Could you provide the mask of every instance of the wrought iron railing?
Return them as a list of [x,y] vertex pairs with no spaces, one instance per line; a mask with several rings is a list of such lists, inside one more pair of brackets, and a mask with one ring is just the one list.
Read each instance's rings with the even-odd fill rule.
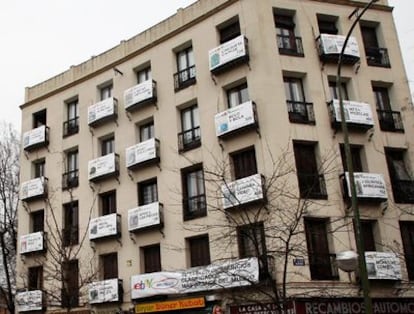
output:
[[195,65],[193,65],[174,74],[174,85],[175,91],[177,91],[191,85],[196,83],[196,69]]
[[304,54],[301,37],[298,37],[286,35],[277,35],[277,43],[280,55],[281,54],[291,55],[298,56],[304,56]]
[[289,115],[289,121],[294,123],[315,124],[315,120],[313,107],[313,103],[311,103],[300,101],[295,101],[287,100],[287,104]]

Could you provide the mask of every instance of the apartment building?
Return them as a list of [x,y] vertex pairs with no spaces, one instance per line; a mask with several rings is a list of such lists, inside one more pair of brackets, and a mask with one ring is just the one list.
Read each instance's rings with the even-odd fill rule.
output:
[[344,161],[343,134],[340,125],[338,90],[342,93],[349,132],[370,287],[376,313],[414,313],[414,195],[412,138],[414,122],[412,105],[391,10],[386,0],[379,0],[365,13],[348,42],[343,60],[341,85],[336,82],[337,61],[346,35],[357,15],[368,1],[334,0],[200,0],[162,22],[109,50],[50,79],[28,88],[22,110],[21,203],[19,210],[19,255],[17,259],[17,307],[19,312],[134,313],[276,313],[281,305],[288,313],[363,313],[358,271],[346,272],[338,269],[337,253],[356,249],[353,213],[349,206],[348,169]]

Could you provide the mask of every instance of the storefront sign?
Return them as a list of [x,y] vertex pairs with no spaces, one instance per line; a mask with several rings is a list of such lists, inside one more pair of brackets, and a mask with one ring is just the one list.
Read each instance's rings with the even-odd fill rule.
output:
[[107,215],[91,219],[89,227],[89,236],[90,240],[99,238],[104,237],[116,235],[121,231],[119,230],[120,224],[120,217],[115,213],[113,214]]
[[157,150],[158,142],[153,138],[137,144],[133,146],[126,149],[126,162],[127,168],[137,164],[157,158]]
[[88,163],[88,179],[90,180],[104,175],[113,173],[116,171],[116,167],[115,154],[111,153],[90,161]]
[[17,292],[16,297],[17,311],[20,312],[24,312],[31,311],[42,310],[42,291],[40,290],[35,290],[31,291]]
[[258,282],[259,276],[259,267],[257,258],[248,258],[212,264],[204,267],[198,267],[192,268],[179,272],[160,272],[131,276],[131,298],[135,299],[158,295],[178,294],[227,288],[246,286]]
[[201,308],[205,307],[205,302],[204,298],[201,297],[197,298],[192,298],[170,301],[159,302],[153,303],[147,303],[137,304],[135,307],[135,313],[149,313],[156,312],[171,311],[191,309],[197,308]]
[[32,233],[25,235],[20,236],[20,254],[23,254],[33,252],[42,251],[44,248],[44,236],[43,232],[34,232],[36,233]]
[[395,253],[387,252],[365,252],[366,263],[367,267],[368,279],[385,280],[401,280],[402,278],[400,262],[399,258],[397,257]]
[[[324,34],[320,34],[319,41],[320,52],[325,55],[334,54],[340,54],[342,50],[345,40],[346,36],[340,35]],[[360,57],[359,48],[357,41],[355,37],[351,36],[348,41],[344,53],[347,56]]]
[[44,126],[41,126],[26,132],[23,135],[23,148],[26,148],[36,144],[44,143],[46,140],[46,126],[42,125]]
[[40,177],[22,183],[21,186],[20,196],[22,200],[23,200],[34,197],[44,195],[45,191],[45,183],[44,185],[45,180],[44,177]]
[[153,97],[153,82],[152,80],[148,80],[144,82],[143,82],[128,89],[124,91],[124,103],[125,109],[126,109],[132,106],[145,100],[150,99]]
[[221,136],[232,131],[246,127],[255,123],[254,110],[252,101],[249,101],[234,107],[222,112],[215,115],[215,119],[216,135]]
[[[355,172],[354,176],[356,187],[356,193],[358,198],[388,199],[384,176],[381,174],[367,173],[359,172]],[[351,190],[349,182],[349,174],[347,171],[345,174],[348,190],[348,196],[351,197]]]
[[[350,123],[373,126],[374,125],[372,112],[370,104],[358,102],[343,100],[345,116],[345,122]],[[340,108],[338,99],[335,99],[331,102],[333,103],[334,117],[336,122],[341,122],[341,117]]]
[[115,302],[120,301],[119,297],[119,279],[108,279],[110,280],[105,280],[97,282],[94,282],[89,285],[89,300],[91,304],[100,303],[111,302]]
[[115,99],[111,97],[101,101],[93,105],[88,107],[88,124],[91,124],[97,121],[113,115],[115,114],[115,107],[116,101]]
[[237,37],[209,51],[209,67],[210,71],[211,71],[229,62],[242,57],[246,56],[247,52],[246,51],[246,46],[244,34]]
[[257,174],[244,178],[225,184],[221,187],[223,198],[222,197],[223,208],[225,209],[233,207],[242,204],[248,203],[254,201],[263,199],[264,197],[263,193],[262,178],[260,174]]
[[157,201],[149,204],[140,206],[136,208],[128,210],[128,230],[131,231],[137,230],[148,227],[153,226],[160,225],[161,223],[160,205]]
[[[257,303],[257,304],[253,304],[239,305],[230,306],[230,314],[280,314],[275,303]],[[287,311],[285,314],[292,313],[288,311]]]

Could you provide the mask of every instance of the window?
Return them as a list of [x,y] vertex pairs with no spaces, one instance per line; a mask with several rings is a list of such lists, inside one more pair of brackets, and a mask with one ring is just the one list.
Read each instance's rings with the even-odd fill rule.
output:
[[412,221],[400,221],[400,228],[402,240],[404,251],[406,267],[408,275],[409,280],[414,280],[414,222]]
[[43,210],[39,210],[31,213],[31,220],[32,224],[31,226],[32,228],[32,232],[40,232],[44,231],[44,212]]
[[372,220],[361,220],[360,223],[361,229],[360,227],[361,236],[363,239],[365,252],[372,251],[376,251],[376,246],[375,241],[374,230],[376,222]]
[[181,125],[182,131],[179,135],[179,151],[184,151],[201,146],[201,139],[200,124],[197,104],[192,106],[185,109],[181,110]]
[[405,160],[405,156],[406,152],[404,150],[390,149],[385,150],[387,164],[390,177],[394,200],[397,203],[414,203],[414,182],[411,176],[411,172],[408,166],[410,164]]
[[[331,98],[332,99],[339,99],[339,94],[337,85],[336,81],[329,81],[329,87]],[[343,82],[341,84],[341,95],[343,100],[349,100],[349,98],[347,88],[347,84]]]
[[219,27],[220,41],[221,44],[231,40],[241,35],[240,29],[240,25],[238,19],[237,20],[231,19],[233,20],[229,23],[225,23],[223,26]]
[[143,142],[147,140],[151,139],[155,137],[154,132],[154,122],[152,121],[150,122],[139,126],[139,136],[140,142]]
[[158,243],[157,245],[153,245],[141,248],[141,252],[143,253],[143,269],[144,273],[149,273],[162,271],[161,266],[160,246]]
[[247,83],[242,84],[227,90],[228,107],[231,108],[246,102],[249,101],[249,97]]
[[139,84],[151,79],[152,78],[151,67],[147,67],[138,71],[137,72],[137,78],[138,84]]
[[102,279],[104,280],[118,278],[118,258],[117,253],[111,253],[109,254],[101,255],[102,271]]
[[100,88],[100,99],[103,100],[107,99],[108,98],[112,97],[113,86],[112,84],[108,84]]
[[401,117],[400,112],[392,110],[391,105],[390,99],[387,87],[373,86],[373,91],[376,103],[376,105],[381,131],[399,132],[403,132],[404,130]]
[[314,123],[313,104],[305,102],[305,96],[302,82],[302,78],[290,77],[284,77],[284,85],[288,110],[289,114],[289,118],[290,122],[299,123]]
[[114,190],[101,194],[100,195],[100,201],[102,216],[109,215],[109,214],[116,213],[116,191]]
[[193,84],[196,82],[196,73],[194,55],[192,46],[184,49],[176,53],[177,69],[177,73],[174,75],[175,89],[177,91]]
[[309,264],[311,276],[311,279],[316,280],[329,280],[338,279],[338,272],[335,263],[335,254],[330,253],[328,237],[328,226],[329,220],[320,218],[305,218],[304,222],[307,244]]
[[64,137],[78,133],[79,129],[78,105],[78,100],[77,99],[66,103],[67,115],[67,120],[64,122],[63,127],[63,135]]
[[235,180],[257,174],[257,168],[255,152],[254,146],[245,150],[236,153],[232,153],[231,156],[233,168],[234,176]]
[[386,48],[380,48],[377,36],[377,27],[373,25],[366,25],[362,24],[360,28],[364,45],[367,62],[368,66],[375,66],[390,67],[390,63],[387,50]]
[[75,307],[79,306],[79,269],[77,260],[71,260],[62,264],[62,272],[63,276],[62,285],[62,307]]
[[66,189],[70,188],[77,187],[79,182],[78,178],[79,174],[78,155],[78,150],[76,149],[77,150],[72,150],[67,152],[66,155],[66,168],[67,170],[65,174],[64,172],[63,179],[63,188]]
[[34,178],[38,178],[46,176],[45,175],[45,160],[43,159],[39,160],[38,160],[34,162],[33,161],[34,174]]
[[63,240],[63,246],[68,246],[75,245],[79,243],[79,212],[78,201],[74,201],[63,205],[64,213],[64,219]]
[[190,267],[205,266],[210,264],[211,262],[210,258],[209,239],[208,235],[199,236],[186,239],[187,240],[190,256]]
[[283,14],[279,13],[275,13],[274,16],[275,24],[277,35],[277,41],[279,52],[280,54],[295,55],[303,56],[302,42],[300,37],[296,37],[295,32],[295,25],[293,15]]
[[338,30],[336,26],[337,17],[332,16],[318,15],[317,18],[318,22],[318,26],[320,34],[329,34],[336,35],[338,34]]
[[144,205],[156,202],[158,201],[157,182],[156,178],[148,181],[146,181],[138,184],[139,198],[139,205]]
[[182,175],[183,197],[184,220],[192,219],[206,215],[206,200],[204,182],[204,175],[202,165],[197,165],[192,167],[181,170]]
[[33,114],[33,128],[36,128],[41,126],[46,125],[46,120],[47,116],[46,113],[46,109],[45,109],[43,110],[42,110]]
[[[361,146],[351,145],[350,148],[352,161],[353,167],[354,172],[363,172],[363,168],[361,158]],[[347,172],[348,170],[345,155],[345,149],[343,144],[340,145],[341,158],[344,171]]]
[[37,266],[33,267],[29,267],[28,270],[28,289],[29,291],[38,290],[42,290],[43,288],[43,267],[41,266]]
[[108,155],[106,154],[114,153],[115,149],[115,140],[114,136],[110,136],[101,140],[101,156]]
[[296,167],[300,193],[300,198],[323,199],[327,198],[324,178],[322,174],[319,174],[315,151],[316,147],[315,143],[307,142],[294,142],[294,151]]

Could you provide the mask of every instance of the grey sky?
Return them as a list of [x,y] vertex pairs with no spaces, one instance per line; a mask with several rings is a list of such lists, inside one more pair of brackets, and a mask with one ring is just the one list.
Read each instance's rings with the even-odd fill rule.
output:
[[[116,45],[122,40],[127,39],[175,13],[178,8],[187,6],[197,0],[124,0],[120,1],[106,0],[2,0],[0,4],[0,36],[3,48],[0,58],[0,67],[4,73],[0,79],[3,103],[0,107],[0,120],[7,120],[20,129],[20,111],[19,106],[24,100],[24,87],[33,85],[49,78],[66,70],[72,65],[78,64]],[[414,0],[389,0],[391,5],[395,6],[394,16],[398,27],[409,78],[414,88],[414,21],[409,15],[414,10]]]

